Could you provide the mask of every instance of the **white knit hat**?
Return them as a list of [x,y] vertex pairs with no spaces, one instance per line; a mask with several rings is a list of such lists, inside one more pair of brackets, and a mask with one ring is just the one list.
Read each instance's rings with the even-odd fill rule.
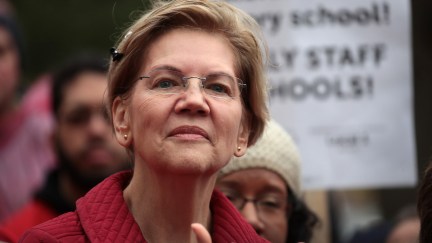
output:
[[241,157],[233,157],[229,163],[219,172],[219,178],[228,174],[241,170],[255,168],[264,168],[276,173],[284,179],[287,185],[297,198],[301,196],[301,186],[300,177],[301,179],[300,157],[297,148],[289,134],[278,124],[275,121],[271,120],[266,126],[262,137],[253,146],[249,147],[245,155]]

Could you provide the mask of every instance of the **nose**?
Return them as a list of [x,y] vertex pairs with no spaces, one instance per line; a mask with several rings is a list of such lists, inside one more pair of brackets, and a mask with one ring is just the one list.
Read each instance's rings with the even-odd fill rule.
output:
[[257,209],[254,204],[253,202],[249,201],[245,203],[244,207],[240,211],[243,216],[248,222],[250,224],[251,224],[258,234],[261,234],[264,230],[264,225],[262,221],[260,220]]
[[188,80],[188,85],[186,85],[185,90],[180,96],[180,98],[176,104],[175,109],[176,113],[187,113],[203,115],[208,115],[210,108],[204,95],[201,86],[201,80],[198,78],[193,78]]
[[89,133],[93,136],[106,136],[106,134],[109,134],[109,126],[106,120],[103,116],[102,114],[93,114],[90,119],[88,126],[88,129]]

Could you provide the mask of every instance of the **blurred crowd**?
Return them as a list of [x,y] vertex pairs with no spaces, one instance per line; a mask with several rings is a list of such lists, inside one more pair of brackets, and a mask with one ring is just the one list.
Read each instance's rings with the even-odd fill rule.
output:
[[[100,56],[87,52],[70,57],[52,70],[41,70],[41,75],[26,88],[21,81],[27,65],[25,43],[10,1],[0,0],[0,241],[17,242],[25,231],[34,226],[76,209],[75,202],[107,177],[123,170],[131,170],[134,165],[130,150],[126,150],[116,140],[107,106],[107,92],[109,56]],[[216,186],[233,204],[258,234],[271,242],[332,242],[333,224],[331,212],[332,202],[322,193],[319,199],[301,188],[301,157],[292,138],[277,122],[270,119],[260,140],[243,156],[233,158],[218,174]],[[363,225],[341,243],[380,242],[390,243],[405,242],[429,242],[428,230],[422,228],[422,236],[419,241],[421,227],[416,205],[409,205],[389,220],[377,219],[374,224]],[[427,205],[431,181],[429,169],[423,182],[419,204],[422,225],[429,225],[428,215],[432,205]],[[368,214],[360,210],[358,219]]]

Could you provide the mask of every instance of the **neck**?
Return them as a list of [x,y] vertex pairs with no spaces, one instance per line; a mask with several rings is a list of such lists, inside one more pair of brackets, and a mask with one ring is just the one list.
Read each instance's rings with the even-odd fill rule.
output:
[[[211,222],[211,215],[209,205],[215,182],[216,175],[211,176],[197,175],[185,175],[159,174],[146,168],[146,169],[135,170],[133,177],[130,183],[123,193],[125,200],[141,231],[147,242],[196,242],[195,236],[192,234],[191,223],[200,223],[209,229]],[[144,191],[142,185],[146,185]]]

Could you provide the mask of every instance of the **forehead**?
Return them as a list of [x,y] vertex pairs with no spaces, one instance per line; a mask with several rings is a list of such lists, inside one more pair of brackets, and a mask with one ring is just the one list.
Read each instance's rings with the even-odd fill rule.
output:
[[85,72],[80,74],[73,79],[69,85],[65,86],[63,90],[63,97],[62,108],[65,109],[70,108],[74,106],[81,105],[102,105],[106,95],[107,81],[106,75],[101,73],[93,72]]
[[236,171],[225,176],[219,179],[219,184],[225,186],[232,187],[238,190],[250,192],[257,192],[261,193],[264,191],[278,191],[287,195],[287,187],[284,180],[276,173],[272,171],[262,168],[255,168],[251,169],[247,169]]
[[145,54],[144,59],[144,69],[148,70],[156,68],[161,65],[170,65],[178,68],[184,72],[201,72],[204,70],[208,71],[213,69],[217,70],[228,71],[234,75],[235,58],[233,50],[229,41],[220,33],[212,33],[201,30],[181,28],[171,30],[163,34],[157,38],[149,45],[148,50]]

